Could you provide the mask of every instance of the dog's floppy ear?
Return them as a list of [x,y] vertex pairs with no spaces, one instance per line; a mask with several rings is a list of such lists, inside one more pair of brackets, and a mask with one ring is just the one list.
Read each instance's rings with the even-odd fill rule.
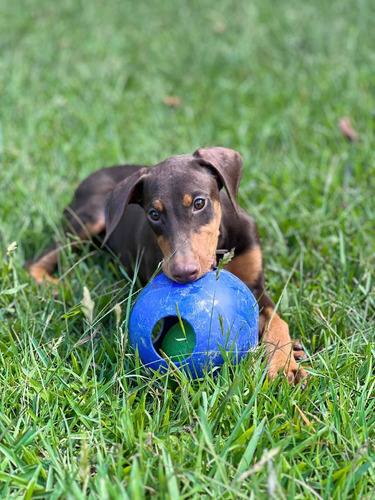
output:
[[240,154],[234,150],[222,147],[198,148],[193,154],[193,156],[202,160],[204,164],[214,169],[215,172],[218,176],[221,183],[226,189],[230,200],[235,210],[237,205],[236,199],[242,172],[242,158]]
[[106,235],[102,245],[103,247],[118,224],[128,204],[133,203],[141,203],[143,194],[143,181],[147,174],[147,168],[141,168],[140,170],[134,173],[120,182],[106,198],[105,209]]

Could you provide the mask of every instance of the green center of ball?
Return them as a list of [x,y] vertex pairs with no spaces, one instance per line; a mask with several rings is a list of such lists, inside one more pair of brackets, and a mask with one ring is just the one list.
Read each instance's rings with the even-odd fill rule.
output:
[[161,348],[164,353],[174,361],[180,361],[189,357],[194,349],[196,340],[194,330],[188,322],[182,320],[183,329],[180,322],[179,322],[172,326],[165,334],[162,341]]

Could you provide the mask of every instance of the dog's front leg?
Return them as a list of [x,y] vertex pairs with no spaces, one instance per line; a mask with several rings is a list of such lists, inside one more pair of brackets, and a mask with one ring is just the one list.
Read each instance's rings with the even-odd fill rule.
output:
[[268,363],[268,375],[270,379],[274,379],[280,373],[284,373],[290,383],[297,383],[307,376],[307,372],[296,361],[305,359],[306,355],[299,344],[292,342],[289,332],[288,324],[278,315],[268,295],[265,291],[259,302],[260,310],[260,316],[259,333],[266,350],[266,354]]
[[258,301],[260,313],[259,322],[259,338],[263,343],[265,347],[268,364],[268,375],[270,379],[274,379],[279,373],[284,373],[290,383],[297,383],[307,376],[307,372],[303,368],[298,365],[297,361],[307,358],[302,348],[298,343],[293,343],[290,337],[288,324],[276,313],[274,304],[265,290],[261,250],[259,244],[255,244],[252,248],[236,256],[227,264],[226,269],[234,274],[242,280],[250,289]]

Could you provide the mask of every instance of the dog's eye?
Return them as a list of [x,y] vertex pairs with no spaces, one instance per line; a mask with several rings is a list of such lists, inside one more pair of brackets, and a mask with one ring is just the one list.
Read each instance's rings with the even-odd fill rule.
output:
[[160,212],[155,209],[151,209],[149,212],[149,217],[154,221],[158,221],[160,217]]
[[197,198],[194,202],[194,209],[196,210],[200,210],[204,208],[205,204],[205,200],[201,198]]

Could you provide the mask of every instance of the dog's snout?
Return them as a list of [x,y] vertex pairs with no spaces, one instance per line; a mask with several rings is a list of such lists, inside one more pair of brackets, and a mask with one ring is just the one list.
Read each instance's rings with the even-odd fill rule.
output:
[[199,273],[200,272],[199,263],[195,261],[183,262],[177,262],[173,264],[170,270],[172,279],[179,283],[189,283],[193,282],[198,279]]

